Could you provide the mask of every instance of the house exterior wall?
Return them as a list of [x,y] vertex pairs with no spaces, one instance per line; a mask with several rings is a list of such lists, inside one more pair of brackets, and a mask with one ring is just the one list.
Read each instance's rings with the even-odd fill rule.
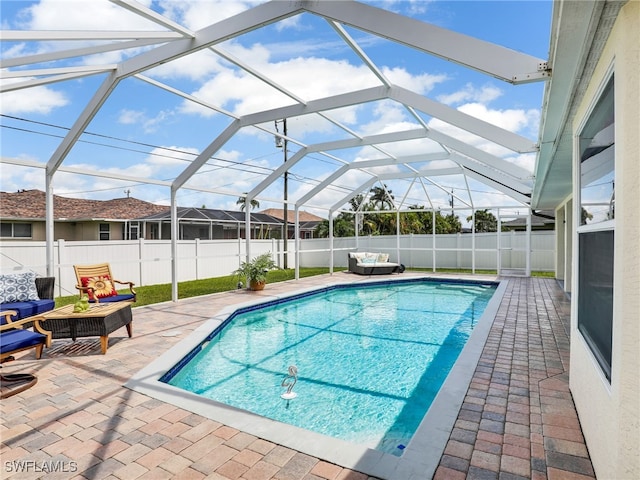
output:
[[573,202],[571,196],[555,209],[556,225],[556,260],[555,271],[556,279],[563,281],[563,287],[566,293],[570,293],[572,288],[571,282],[572,278],[572,264],[573,260],[572,253],[573,210]]
[[[615,77],[615,149],[616,209],[615,214],[613,332],[612,342],[611,383],[606,380],[584,339],[577,329],[576,296],[573,297],[570,372],[570,385],[597,478],[634,479],[640,478],[640,234],[638,215],[640,208],[640,45],[638,34],[640,30],[640,2],[630,1],[620,11],[573,124],[574,136],[586,117],[600,85],[605,83],[612,64]],[[578,188],[574,183],[574,199]],[[574,247],[577,238],[574,228]]]
[[46,240],[46,226],[45,222],[32,222],[32,238],[29,240],[38,241],[42,241]]
[[566,227],[565,220],[565,210],[564,205],[562,205],[554,211],[557,225],[556,232],[556,248],[555,271],[556,280],[564,280],[565,252],[564,244],[565,242]]
[[[110,240],[123,240],[123,224],[117,222],[95,221],[88,221],[86,222],[54,222],[54,241],[60,240],[75,241],[85,241],[100,240],[100,235],[99,226],[106,223],[110,224],[109,231]],[[0,241],[46,241],[46,222],[37,220],[33,221],[24,221],[18,223],[30,223],[32,229],[30,238],[3,238]]]
[[[75,222],[66,223],[62,222],[55,222],[54,227],[54,240],[66,239],[67,240],[75,240],[76,234],[76,226]],[[45,222],[42,222],[38,224],[39,226],[39,230],[42,229],[42,237],[40,237],[36,240],[46,241],[46,233]]]

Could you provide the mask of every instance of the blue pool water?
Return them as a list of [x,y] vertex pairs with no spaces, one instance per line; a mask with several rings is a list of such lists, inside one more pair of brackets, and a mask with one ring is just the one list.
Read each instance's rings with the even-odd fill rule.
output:
[[[423,418],[496,288],[496,284],[489,284],[414,280],[410,281],[380,282],[365,285],[329,287],[318,292],[239,310],[163,377],[161,381],[211,399],[279,421],[400,456]],[[284,401],[281,396],[287,389],[281,385],[290,364],[298,368],[298,380],[293,390],[298,397]]]

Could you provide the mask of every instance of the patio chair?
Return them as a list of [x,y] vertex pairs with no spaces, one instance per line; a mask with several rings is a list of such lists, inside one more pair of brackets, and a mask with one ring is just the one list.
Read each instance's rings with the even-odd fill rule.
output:
[[[40,359],[44,346],[50,347],[52,336],[51,332],[44,329],[39,323],[44,320],[37,316],[15,321],[10,319],[18,313],[12,310],[0,311],[0,317],[4,317],[0,329],[0,361],[11,356],[15,353],[32,348],[36,348],[36,359]],[[33,324],[33,331],[26,329],[26,326]]]
[[[105,302],[136,301],[136,293],[134,289],[134,283],[127,281],[121,281],[114,278],[108,263],[80,266],[74,264],[74,269],[77,282],[76,288],[78,289],[81,296],[87,295],[90,302]],[[118,293],[115,288],[114,284],[127,285],[129,289],[129,293]]]
[[37,383],[37,377],[31,374],[21,373],[15,374],[0,374],[0,399],[4,399],[17,394],[30,388]]

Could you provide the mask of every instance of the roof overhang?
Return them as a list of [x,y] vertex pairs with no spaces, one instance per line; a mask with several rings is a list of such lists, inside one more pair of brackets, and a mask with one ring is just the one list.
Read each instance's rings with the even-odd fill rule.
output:
[[550,52],[550,65],[553,73],[545,88],[539,142],[539,149],[535,170],[535,181],[532,194],[531,205],[534,210],[553,209],[566,200],[572,194],[572,172],[573,122],[577,107],[583,99],[585,91],[591,79],[596,63],[610,33],[613,22],[602,22],[603,18],[615,17],[626,1],[598,1],[580,2],[563,0],[554,2],[552,21]]

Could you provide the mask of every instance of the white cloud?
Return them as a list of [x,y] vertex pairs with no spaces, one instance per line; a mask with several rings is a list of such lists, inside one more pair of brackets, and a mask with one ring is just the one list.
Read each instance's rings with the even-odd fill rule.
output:
[[149,77],[168,79],[176,79],[185,78],[194,81],[199,81],[209,78],[217,72],[224,71],[227,67],[223,67],[221,58],[208,50],[202,50],[180,58],[167,62],[145,72]]
[[263,1],[217,0],[160,0],[159,5],[163,9],[166,16],[194,31],[198,30],[212,24],[237,14],[254,6]]
[[118,118],[118,122],[124,124],[137,124],[142,122],[146,118],[143,112],[125,109],[120,112],[120,114]]
[[187,162],[193,161],[200,152],[195,148],[189,147],[167,146],[153,149],[145,160],[146,163],[153,166],[153,168],[174,167],[179,166],[181,170],[187,167]]
[[486,85],[479,88],[469,83],[468,83],[461,89],[452,93],[438,96],[436,100],[449,105],[459,104],[467,102],[471,102],[488,103],[500,97],[503,93],[501,89],[491,85]]
[[151,133],[156,131],[166,120],[174,115],[173,111],[165,110],[161,110],[153,117],[147,117],[144,112],[126,109],[120,111],[118,118],[118,122],[125,125],[140,125],[145,133]]
[[488,108],[485,104],[477,103],[468,103],[459,107],[459,110],[470,115],[502,128],[514,132],[519,132],[530,126],[534,122],[538,119],[539,115],[537,110],[510,109],[500,110]]
[[[106,0],[93,0],[89,2],[82,0],[40,0],[39,2],[31,5],[23,11],[21,17],[26,19],[21,28],[29,30],[67,30],[71,29],[84,30],[95,30],[100,31],[117,25],[119,30],[163,30],[164,28]],[[139,3],[147,6],[151,5],[151,0],[140,0]]]
[[396,67],[391,69],[385,67],[381,70],[387,79],[393,83],[421,94],[426,94],[432,90],[437,84],[444,82],[448,79],[447,75],[441,74],[436,75],[428,74],[413,75],[405,69]]
[[[23,114],[27,113],[48,114],[55,108],[66,106],[70,101],[65,94],[50,87],[44,86],[38,86],[26,89],[3,92],[1,98],[2,114]],[[30,78],[23,78],[21,79],[10,79],[2,81],[0,83],[4,85],[11,83],[15,83],[30,80]]]
[[[75,0],[41,0],[21,10],[17,16],[14,23],[6,28],[16,28],[24,30],[61,31],[70,30],[90,30],[100,31],[107,30],[117,26],[117,30],[125,31],[130,30],[165,31],[166,29],[107,0],[93,0],[89,1]],[[13,51],[3,53],[4,58],[12,58],[19,55],[38,54],[63,50],[98,44],[103,42],[88,40],[81,41],[56,41],[24,43],[14,47]],[[96,65],[117,63],[128,56],[141,51],[141,49],[132,49],[127,52],[115,51],[85,57],[81,64]],[[148,6],[151,4],[151,0],[142,0],[138,3]],[[78,61],[74,59],[69,59],[71,64]]]

